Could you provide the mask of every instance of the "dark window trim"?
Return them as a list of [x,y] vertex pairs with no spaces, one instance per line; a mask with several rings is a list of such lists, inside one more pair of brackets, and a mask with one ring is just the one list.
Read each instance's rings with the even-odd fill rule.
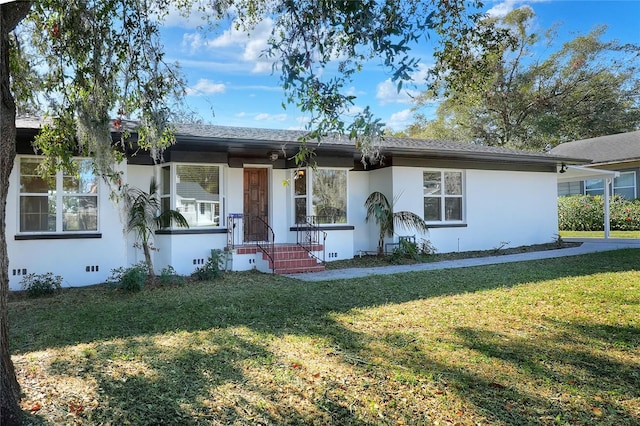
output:
[[465,223],[443,223],[437,224],[439,223],[432,223],[434,224],[427,223],[427,228],[431,229],[432,228],[461,228],[467,227],[469,226]]
[[[323,225],[319,225],[318,228],[322,231],[346,230],[354,230],[356,226],[350,225],[329,225],[327,226]],[[307,226],[303,226],[301,227],[290,227],[290,231],[309,231],[315,229]]]
[[70,239],[102,239],[102,233],[67,233],[65,234],[25,234],[15,235],[15,240],[47,240]]
[[214,229],[166,229],[158,230],[154,233],[157,235],[179,235],[202,234],[227,234],[227,228],[216,228]]

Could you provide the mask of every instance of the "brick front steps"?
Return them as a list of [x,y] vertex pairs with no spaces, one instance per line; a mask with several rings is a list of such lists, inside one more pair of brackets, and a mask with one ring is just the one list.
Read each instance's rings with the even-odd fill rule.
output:
[[[235,248],[238,254],[250,254],[255,253],[256,257],[256,268],[261,271],[271,273],[272,271],[277,274],[287,274],[325,271],[325,266],[315,258],[311,256],[305,249],[295,244],[278,244],[274,246],[273,262],[270,260],[268,255],[255,246],[247,246]],[[314,245],[311,249],[315,252],[321,252],[323,248],[322,245]]]

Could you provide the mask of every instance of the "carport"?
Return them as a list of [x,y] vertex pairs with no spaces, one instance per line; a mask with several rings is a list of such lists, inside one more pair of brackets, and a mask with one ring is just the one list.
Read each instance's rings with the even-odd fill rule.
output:
[[607,240],[610,236],[610,197],[613,192],[613,180],[621,174],[617,171],[598,169],[580,166],[569,165],[563,164],[558,171],[558,183],[592,180],[604,180],[604,236]]

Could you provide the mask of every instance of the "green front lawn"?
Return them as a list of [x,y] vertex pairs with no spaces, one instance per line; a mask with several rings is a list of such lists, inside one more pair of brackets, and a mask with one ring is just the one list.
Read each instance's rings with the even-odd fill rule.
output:
[[219,281],[145,290],[137,294],[125,294],[101,287],[68,290],[51,298],[29,299],[14,294],[9,304],[13,358],[24,394],[23,408],[31,413],[31,423],[66,424],[318,424],[391,424],[582,424],[640,424],[640,271],[640,251],[626,250],[550,260],[315,283],[256,273],[228,273]]
[[[604,231],[559,231],[559,236],[566,238],[604,238]],[[636,239],[640,238],[640,231],[610,231],[610,238],[627,238]]]

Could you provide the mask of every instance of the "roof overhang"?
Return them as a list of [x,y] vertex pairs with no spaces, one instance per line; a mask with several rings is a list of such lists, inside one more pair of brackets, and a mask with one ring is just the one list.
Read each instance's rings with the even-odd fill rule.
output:
[[566,167],[565,172],[558,172],[558,176],[557,181],[558,183],[588,180],[602,179],[619,177],[620,173],[616,171],[599,169],[589,167],[575,166],[571,165]]

